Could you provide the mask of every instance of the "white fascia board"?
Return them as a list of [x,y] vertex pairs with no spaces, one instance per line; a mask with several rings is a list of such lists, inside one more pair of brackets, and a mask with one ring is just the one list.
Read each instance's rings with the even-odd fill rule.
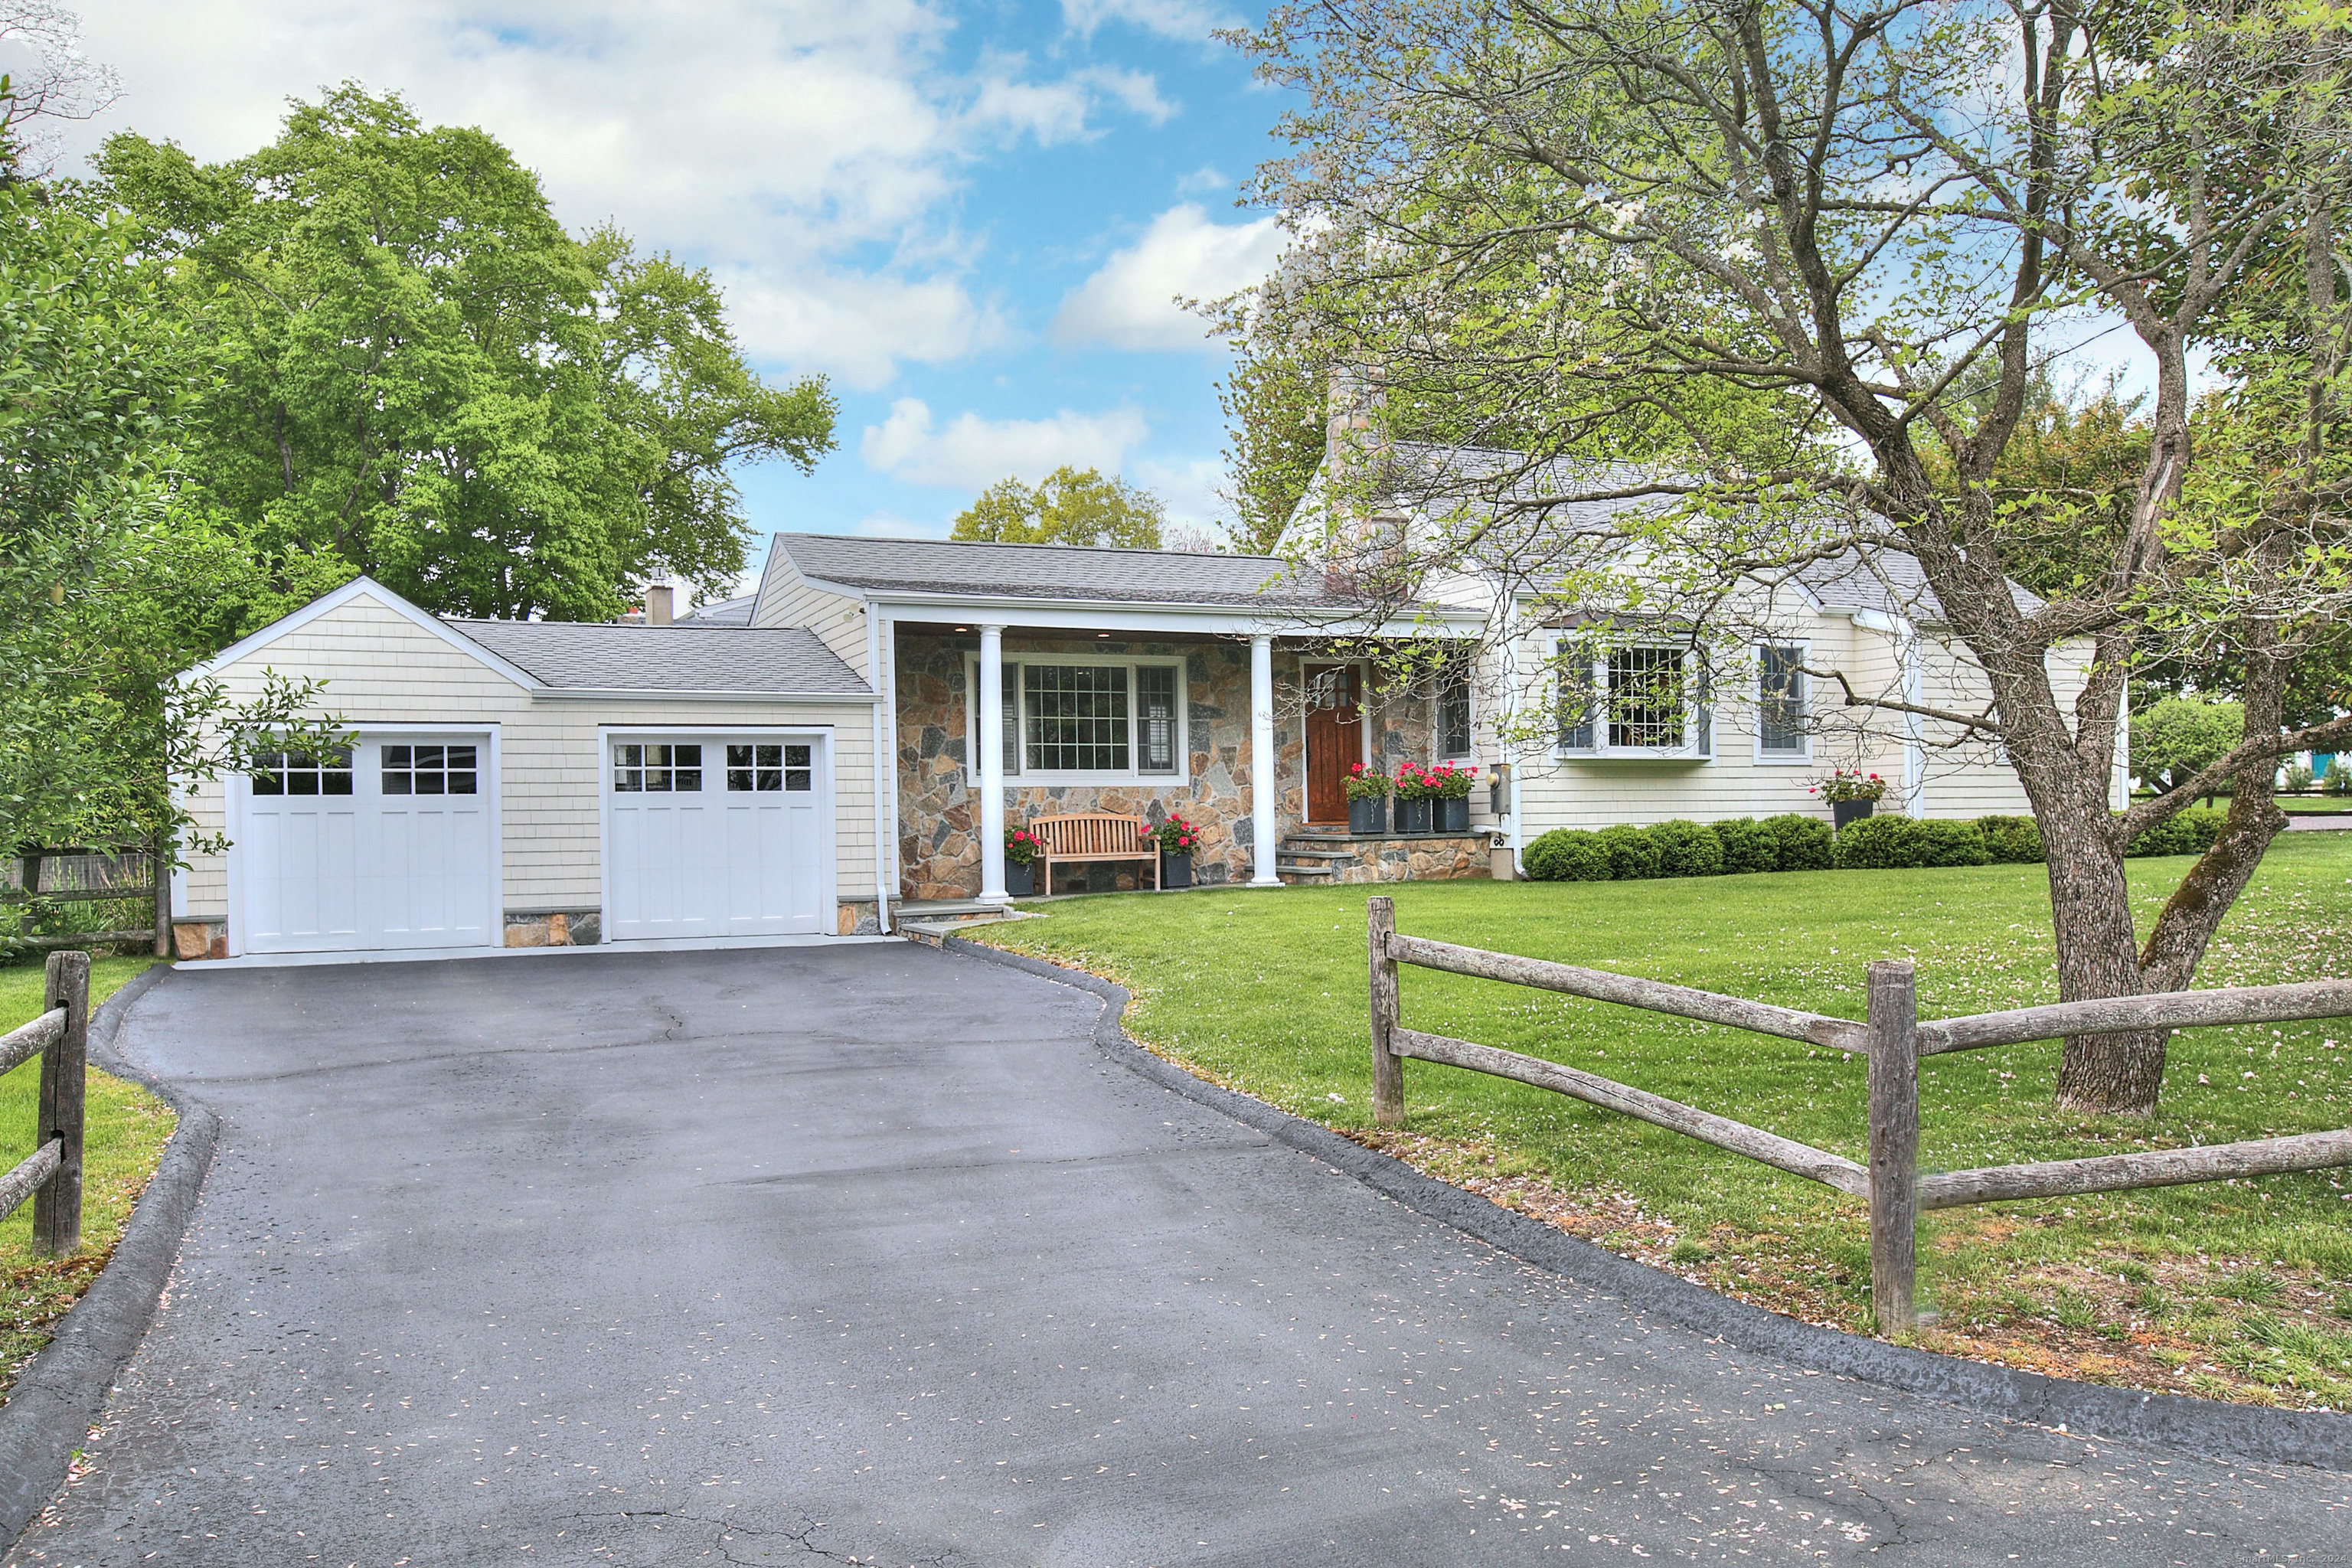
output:
[[1391,618],[1375,624],[1341,614],[1318,622],[1305,609],[1272,616],[1225,605],[1203,606],[1157,605],[1138,608],[1138,602],[1042,599],[873,592],[872,600],[897,612],[894,620],[908,619],[908,612],[921,612],[922,618],[1057,629],[1258,635],[1283,637],[1329,635],[1408,637],[1437,626],[1451,635],[1471,635],[1486,625],[1486,612],[1454,609],[1431,612],[1426,619]]
[[713,690],[654,689],[543,687],[534,694],[534,700],[614,700],[653,702],[798,702],[864,707],[879,703],[881,696],[872,693],[818,693],[765,690]]
[[456,649],[523,688],[535,692],[545,689],[542,681],[364,574],[320,597],[252,634],[175,678],[183,683],[200,677],[214,676],[291,633],[362,596],[373,599]]

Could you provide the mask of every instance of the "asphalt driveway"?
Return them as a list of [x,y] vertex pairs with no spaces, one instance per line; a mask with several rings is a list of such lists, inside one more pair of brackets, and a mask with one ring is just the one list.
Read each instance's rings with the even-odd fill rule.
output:
[[163,1310],[112,1396],[83,1470],[10,1561],[82,1564],[518,1563],[1425,1564],[1653,1560],[2066,1565],[2352,1561],[2352,1489],[2344,1476],[2135,1450],[2004,1424],[1712,1344],[1491,1249],[1129,1069],[1093,1047],[1094,995],[952,953],[878,944],[788,951],[633,954],[175,974],[136,1004],[119,1045],[218,1109],[223,1142]]

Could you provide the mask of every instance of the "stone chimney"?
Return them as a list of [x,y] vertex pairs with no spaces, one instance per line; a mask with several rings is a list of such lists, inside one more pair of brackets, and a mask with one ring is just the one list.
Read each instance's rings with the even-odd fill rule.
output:
[[1335,473],[1348,465],[1356,452],[1377,438],[1373,428],[1384,402],[1384,388],[1377,370],[1365,364],[1343,363],[1334,365],[1329,374],[1327,398],[1327,464]]
[[646,624],[649,626],[667,626],[673,623],[674,591],[671,584],[665,583],[650,584],[646,590]]

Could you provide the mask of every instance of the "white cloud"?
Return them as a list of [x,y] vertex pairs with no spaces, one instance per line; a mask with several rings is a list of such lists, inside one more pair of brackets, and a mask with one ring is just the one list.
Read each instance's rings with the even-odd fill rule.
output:
[[1238,19],[1222,6],[1195,0],[1062,0],[1065,21],[1073,29],[1088,36],[1107,21],[1121,21],[1139,28],[1179,39],[1206,39],[1213,28],[1235,26]]
[[1172,526],[1193,531],[1208,531],[1231,513],[1219,492],[1226,475],[1221,459],[1197,458],[1171,462],[1144,458],[1134,464],[1134,480],[1166,502],[1168,522]]
[[878,275],[815,273],[782,279],[750,270],[730,269],[720,274],[728,316],[747,353],[756,361],[824,367],[851,387],[870,390],[888,384],[901,361],[932,363],[951,362],[1004,340],[1005,324],[996,310],[975,302],[959,279],[948,277],[906,279]]
[[1275,268],[1283,240],[1277,221],[1270,217],[1233,226],[1210,222],[1202,205],[1187,203],[1159,215],[1135,246],[1118,251],[1062,302],[1052,329],[1056,341],[1139,350],[1203,348],[1210,342],[1202,319],[1175,302],[1179,298],[1214,300],[1262,279]]
[[1231,183],[1226,175],[1213,165],[1204,165],[1199,169],[1180,178],[1175,184],[1178,195],[1199,195],[1225,189]]
[[322,84],[354,79],[376,92],[400,90],[426,122],[481,125],[540,174],[559,217],[574,229],[611,218],[649,247],[668,248],[724,276],[747,343],[788,372],[827,371],[858,385],[876,385],[901,359],[944,360],[994,340],[992,314],[968,298],[951,205],[975,153],[1009,136],[1047,142],[1082,138],[1105,111],[1163,120],[1171,110],[1150,75],[1087,66],[1033,81],[1022,56],[992,53],[968,76],[941,63],[953,18],[926,0],[702,0],[691,6],[649,6],[628,0],[111,0],[86,18],[87,53],[119,68],[126,93],[115,110],[66,133],[72,153],[125,127],[176,141],[207,162],[244,155],[274,138],[289,96],[315,99]]
[[936,428],[932,413],[921,399],[896,400],[884,422],[863,431],[860,451],[868,467],[910,482],[976,489],[1011,475],[1034,481],[1063,463],[1119,473],[1127,452],[1149,437],[1149,425],[1141,414],[1129,407],[1089,415],[1064,409],[1046,420],[990,420],[968,411]]

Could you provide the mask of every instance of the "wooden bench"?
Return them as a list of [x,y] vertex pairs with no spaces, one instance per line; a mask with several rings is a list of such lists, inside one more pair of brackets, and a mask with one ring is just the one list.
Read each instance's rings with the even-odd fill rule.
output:
[[1040,842],[1038,893],[1051,895],[1051,867],[1057,862],[1105,862],[1143,860],[1150,864],[1154,890],[1160,888],[1158,848],[1147,836],[1150,826],[1141,817],[1102,812],[1086,812],[1037,817],[1024,825]]

